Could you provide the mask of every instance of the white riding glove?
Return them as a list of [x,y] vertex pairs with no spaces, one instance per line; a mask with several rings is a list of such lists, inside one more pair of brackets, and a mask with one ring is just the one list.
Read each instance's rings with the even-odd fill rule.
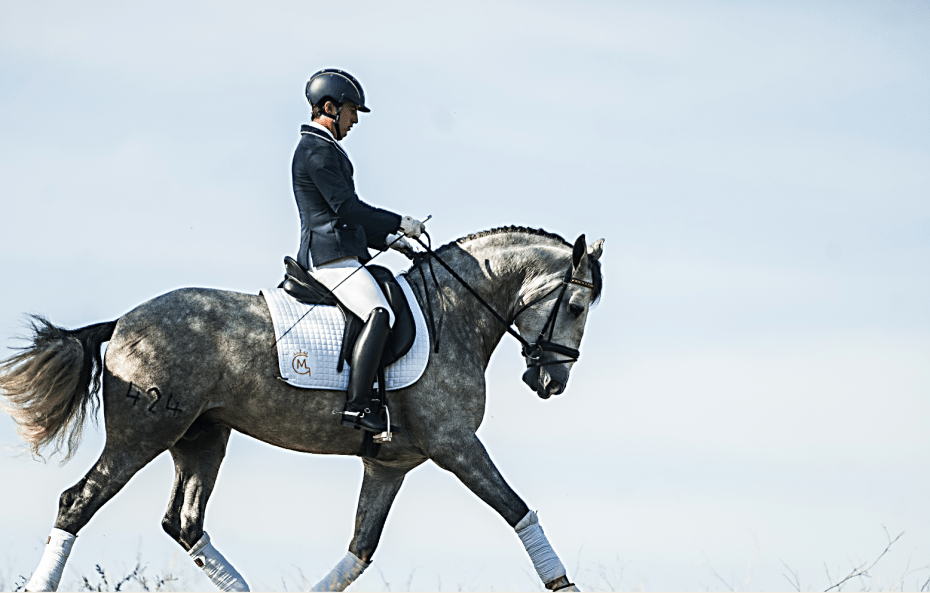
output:
[[425,227],[422,222],[409,216],[404,216],[401,221],[399,230],[405,235],[411,237],[418,237],[425,232]]
[[407,257],[412,258],[414,251],[411,245],[402,234],[398,233],[387,234],[385,242],[386,242],[387,246],[398,251]]

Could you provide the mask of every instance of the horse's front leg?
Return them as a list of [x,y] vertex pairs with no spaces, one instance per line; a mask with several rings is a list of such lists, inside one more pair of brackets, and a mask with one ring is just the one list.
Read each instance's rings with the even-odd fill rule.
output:
[[500,514],[514,528],[524,545],[540,578],[547,588],[554,591],[578,591],[567,577],[566,570],[545,536],[536,516],[506,482],[489,456],[484,446],[474,433],[441,440],[431,452],[431,457],[437,465],[455,474],[468,488]]
[[407,473],[426,459],[422,459],[396,464],[389,464],[366,458],[364,462],[364,475],[358,502],[354,535],[346,555],[311,591],[342,591],[358,578],[370,564],[371,559],[377,546],[389,511]]

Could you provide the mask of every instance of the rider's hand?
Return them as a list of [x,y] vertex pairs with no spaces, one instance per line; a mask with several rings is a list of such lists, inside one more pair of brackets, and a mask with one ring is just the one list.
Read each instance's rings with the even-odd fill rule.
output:
[[412,237],[418,237],[425,232],[425,227],[422,222],[409,216],[404,216],[401,221],[400,226],[400,230],[404,235]]
[[398,234],[387,234],[386,241],[387,246],[398,251],[407,257],[411,259],[413,258],[414,250],[408,241],[401,234],[397,233]]

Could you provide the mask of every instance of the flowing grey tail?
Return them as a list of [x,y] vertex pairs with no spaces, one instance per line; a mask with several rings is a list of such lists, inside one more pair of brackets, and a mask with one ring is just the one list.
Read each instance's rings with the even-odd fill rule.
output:
[[75,453],[81,439],[84,422],[88,415],[88,403],[91,417],[96,411],[100,401],[93,396],[100,390],[103,367],[100,350],[101,345],[112,337],[117,321],[97,324],[74,330],[57,327],[41,316],[32,316],[31,327],[33,333],[31,343],[19,349],[19,353],[0,361],[0,393],[6,400],[0,400],[0,406],[16,420],[18,434],[34,455],[41,457],[39,451],[50,443],[55,442],[54,453],[65,450],[64,463]]

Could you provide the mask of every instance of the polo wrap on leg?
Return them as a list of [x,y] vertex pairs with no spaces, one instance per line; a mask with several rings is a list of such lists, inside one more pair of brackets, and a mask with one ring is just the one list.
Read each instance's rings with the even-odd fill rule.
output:
[[310,591],[343,591],[359,577],[365,569],[369,567],[371,563],[365,563],[351,552],[347,552],[346,556],[319,582],[310,589]]
[[566,576],[566,570],[546,538],[535,512],[530,511],[514,528],[528,553],[535,568],[543,583],[549,583],[561,577]]
[[203,570],[217,588],[223,591],[251,591],[243,578],[238,572],[212,544],[208,535],[205,531],[203,535],[193,547],[189,553],[196,565]]
[[57,528],[53,528],[49,537],[39,565],[26,585],[24,590],[31,591],[57,591],[63,572],[65,564],[70,554],[76,536]]

